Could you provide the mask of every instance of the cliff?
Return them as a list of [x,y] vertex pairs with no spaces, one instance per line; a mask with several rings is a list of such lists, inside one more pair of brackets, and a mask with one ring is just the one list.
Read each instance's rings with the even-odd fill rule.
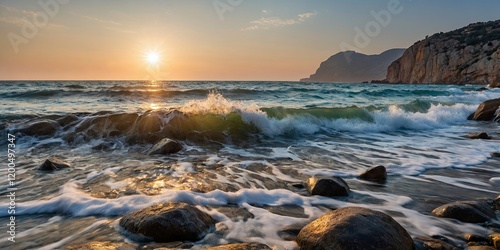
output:
[[445,84],[463,84],[467,83],[476,84],[487,84],[491,87],[500,87],[500,20],[488,22],[471,24],[463,28],[449,32],[435,34],[421,41],[417,42],[405,51],[402,57],[395,61],[389,66],[386,81],[390,83],[422,83]]
[[369,81],[375,79],[384,79],[387,73],[387,68],[391,63],[402,55],[405,50],[403,49],[390,49],[378,55],[367,55],[351,51],[341,52],[332,56],[322,63],[315,73],[308,78],[301,79],[301,81],[312,82],[358,82]]

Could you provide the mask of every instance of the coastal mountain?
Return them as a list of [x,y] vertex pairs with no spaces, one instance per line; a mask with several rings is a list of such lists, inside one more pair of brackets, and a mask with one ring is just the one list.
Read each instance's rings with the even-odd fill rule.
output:
[[384,79],[387,73],[387,67],[402,55],[405,49],[391,49],[377,55],[367,55],[351,51],[340,52],[332,56],[322,63],[315,73],[308,78],[301,79],[301,81],[310,82],[358,82],[369,81],[375,79]]
[[445,84],[463,84],[467,83],[482,84],[487,84],[491,87],[500,87],[500,20],[481,23],[475,23],[453,31],[445,33],[438,33],[417,42],[405,51],[402,57],[395,61],[389,66],[386,81],[390,83],[422,83]]

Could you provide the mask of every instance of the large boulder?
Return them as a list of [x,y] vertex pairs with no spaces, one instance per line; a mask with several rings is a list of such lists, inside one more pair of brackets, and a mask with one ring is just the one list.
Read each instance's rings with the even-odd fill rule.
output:
[[494,119],[495,117],[495,112],[499,109],[500,105],[500,98],[496,98],[498,99],[494,99],[486,101],[480,104],[474,114],[471,118],[472,120],[483,121],[490,121]]
[[201,239],[211,230],[215,227],[215,220],[209,215],[203,212],[194,206],[184,203],[169,202],[160,204],[136,211],[126,215],[120,220],[119,225],[129,232],[135,234],[147,237],[157,242],[190,241],[197,241]]
[[383,166],[377,166],[373,168],[371,168],[360,174],[358,178],[361,179],[371,181],[381,182],[385,182],[387,178],[387,172],[385,167]]
[[38,167],[38,170],[45,171],[54,171],[68,168],[71,166],[69,164],[55,157],[52,157],[48,159]]
[[318,195],[331,197],[336,196],[348,196],[350,190],[348,185],[342,178],[334,176],[336,177],[312,177],[307,180],[306,185],[307,189],[311,195]]
[[217,246],[208,248],[208,250],[270,250],[272,249],[268,246],[264,244],[260,243],[253,242],[251,243],[246,243],[232,244]]
[[456,219],[463,222],[474,223],[479,223],[488,221],[492,219],[496,219],[496,215],[490,203],[486,201],[458,201],[443,205],[437,208],[432,211],[433,214],[439,217],[451,218]]
[[171,154],[176,153],[182,150],[183,149],[182,145],[178,142],[174,140],[172,140],[168,138],[164,138],[151,147],[147,152],[148,155],[163,154]]
[[381,212],[359,207],[347,207],[335,210],[324,215],[305,226],[300,232],[296,240],[301,249],[331,249],[340,250],[363,249],[372,249],[376,250],[383,249],[392,249],[397,250],[414,249],[414,244],[412,239],[405,229],[391,217]]

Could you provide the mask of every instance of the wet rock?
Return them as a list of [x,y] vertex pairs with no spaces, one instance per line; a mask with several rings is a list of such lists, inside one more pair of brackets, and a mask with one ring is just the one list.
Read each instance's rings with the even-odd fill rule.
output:
[[433,210],[432,213],[439,217],[451,218],[459,220],[463,222],[475,223],[479,223],[488,221],[491,219],[496,219],[496,215],[494,211],[488,202],[484,201],[458,201],[456,202],[448,203]]
[[232,244],[217,246],[208,248],[208,250],[270,250],[272,249],[268,246],[264,244],[260,243],[253,242],[251,243],[244,243]]
[[40,121],[37,121],[29,124],[24,128],[18,130],[18,132],[20,132],[26,135],[33,136],[53,136],[57,130],[58,126],[60,125],[56,122],[51,120],[44,120]]
[[120,220],[119,225],[129,232],[135,234],[150,238],[157,242],[190,241],[196,241],[201,239],[211,230],[215,228],[215,220],[209,215],[201,211],[197,208],[191,205],[184,203],[169,202],[150,207],[127,214]]
[[144,134],[148,134],[155,133],[160,131],[162,126],[162,122],[158,114],[154,112],[148,112],[144,114],[140,116],[139,116],[136,127],[138,133]]
[[42,164],[38,167],[38,170],[43,171],[54,171],[68,168],[71,166],[69,164],[55,157],[52,157],[48,159]]
[[74,115],[66,115],[56,120],[59,124],[59,125],[64,127],[73,123],[78,120],[78,117]]
[[65,248],[67,250],[133,250],[138,249],[133,245],[128,243],[120,242],[112,242],[106,241],[100,242],[94,241],[96,242],[91,242],[79,244],[74,244],[70,245]]
[[500,106],[500,98],[496,98],[498,99],[494,99],[486,101],[480,104],[476,111],[475,112],[473,118],[472,116],[472,120],[483,121],[492,121],[495,117],[495,113],[498,109]]
[[324,215],[305,226],[298,235],[296,240],[301,249],[334,249],[338,250],[363,249],[392,249],[397,250],[414,249],[414,242],[406,230],[391,217],[381,212],[359,207],[347,207],[335,210]]
[[500,249],[500,234],[498,233],[494,233],[496,234],[491,234],[489,237],[489,243],[496,249]]
[[183,149],[182,145],[178,142],[174,140],[172,140],[168,138],[165,138],[158,142],[150,149],[147,152],[148,155],[163,154],[171,154],[176,153],[182,150]]
[[254,218],[254,215],[245,208],[237,206],[232,206],[228,206],[218,207],[212,206],[212,208],[215,208],[218,212],[222,213],[232,220],[235,221],[241,220],[246,221],[249,219]]
[[415,246],[416,250],[457,250],[458,248],[448,243],[441,240],[429,237],[417,237],[414,242],[415,242]]
[[359,175],[358,179],[369,180],[367,181],[385,182],[387,178],[387,172],[385,167],[383,166],[376,166],[376,167],[369,169],[363,173]]
[[491,156],[494,157],[500,157],[500,152],[495,152],[491,153]]
[[311,195],[318,195],[331,197],[336,196],[348,196],[350,190],[348,185],[342,178],[334,176],[336,177],[312,177],[307,180],[306,185],[307,189]]
[[292,225],[285,227],[278,231],[278,235],[281,239],[285,240],[292,241],[296,240],[296,238],[300,231],[305,225],[297,224],[296,225]]
[[470,234],[466,234],[464,238],[465,238],[466,242],[488,242],[488,239],[485,237],[480,235]]
[[186,242],[176,241],[177,242],[160,243],[152,242],[146,245],[139,249],[150,250],[161,250],[180,249],[190,249],[194,247],[194,244],[190,242]]
[[496,250],[496,249],[490,246],[470,246],[465,249],[467,250]]
[[483,132],[478,132],[476,133],[471,133],[466,135],[467,138],[474,139],[491,139],[491,138],[487,133]]

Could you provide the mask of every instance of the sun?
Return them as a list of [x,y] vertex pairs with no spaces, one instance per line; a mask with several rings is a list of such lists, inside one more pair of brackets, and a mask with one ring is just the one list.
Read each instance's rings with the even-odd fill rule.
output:
[[152,65],[154,65],[158,64],[160,60],[160,56],[158,52],[154,51],[151,51],[146,54],[146,62]]

